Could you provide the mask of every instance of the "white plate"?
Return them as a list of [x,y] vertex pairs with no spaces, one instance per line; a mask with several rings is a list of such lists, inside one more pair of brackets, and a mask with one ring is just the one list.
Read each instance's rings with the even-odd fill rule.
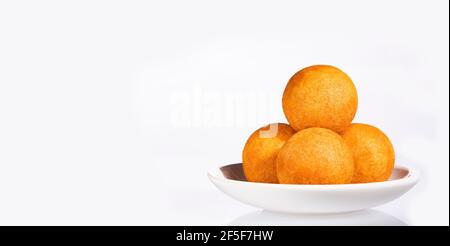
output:
[[223,192],[237,200],[250,205],[272,211],[290,213],[337,213],[355,211],[370,208],[384,204],[398,198],[412,188],[419,180],[419,174],[417,170],[399,166],[396,166],[391,177],[388,181],[371,183],[359,184],[321,185],[300,185],[259,183],[246,181],[242,168],[242,163],[223,166],[208,173],[210,180]]

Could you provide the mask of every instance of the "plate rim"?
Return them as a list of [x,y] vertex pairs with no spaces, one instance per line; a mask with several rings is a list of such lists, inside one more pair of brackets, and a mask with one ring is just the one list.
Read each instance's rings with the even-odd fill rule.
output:
[[226,178],[219,174],[221,168],[231,165],[238,164],[243,164],[241,163],[234,163],[230,164],[224,165],[209,171],[207,173],[208,178],[212,181],[227,182],[238,184],[246,186],[262,186],[274,188],[281,188],[303,190],[346,190],[373,189],[384,188],[393,186],[408,185],[414,185],[419,182],[420,178],[420,171],[416,168],[407,167],[402,165],[395,165],[394,169],[406,170],[407,174],[402,178],[394,180],[390,180],[379,182],[366,183],[348,184],[283,184],[263,183],[235,180]]

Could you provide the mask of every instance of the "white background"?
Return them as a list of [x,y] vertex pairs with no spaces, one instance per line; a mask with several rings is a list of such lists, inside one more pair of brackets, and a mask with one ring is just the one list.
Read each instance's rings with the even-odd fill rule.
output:
[[[179,1],[0,1],[0,225],[217,225],[245,223],[332,224],[389,224],[392,220],[410,225],[449,225],[449,111],[448,1],[378,1]],[[359,217],[343,216],[336,218],[280,218],[239,203],[221,193],[206,179],[207,170],[226,164],[240,161],[243,144],[250,133],[262,124],[285,121],[281,108],[281,94],[289,77],[303,67],[319,63],[335,65],[349,74],[357,86],[360,103],[355,121],[373,124],[383,130],[391,139],[395,147],[398,164],[420,168],[422,181],[402,198]],[[256,94],[264,98],[258,103],[248,99]],[[224,102],[231,97],[239,98],[230,103]],[[262,112],[261,118],[251,113]]]

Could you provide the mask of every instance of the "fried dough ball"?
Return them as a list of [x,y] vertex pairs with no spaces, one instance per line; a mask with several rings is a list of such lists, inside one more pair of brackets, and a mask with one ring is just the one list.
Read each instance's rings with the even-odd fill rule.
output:
[[290,125],[297,131],[311,127],[318,127],[330,129],[337,132],[340,132],[350,125],[356,113],[358,101],[357,91],[350,77],[338,68],[327,65],[314,65],[303,69],[293,75],[290,79],[283,93],[282,104],[284,113]]
[[354,123],[342,133],[342,137],[351,150],[354,158],[355,168],[354,177],[353,175],[352,183],[362,183],[386,181],[391,175],[394,167],[395,157],[393,146],[389,139],[382,131],[375,127],[366,124]]
[[255,182],[274,183],[278,183],[277,174],[276,176],[275,160],[280,149],[284,144],[295,132],[288,124],[278,123],[274,123],[263,127],[255,131],[248,139],[244,147],[242,155],[244,173],[248,181]]
[[351,182],[354,168],[352,154],[340,135],[328,129],[322,128],[308,128],[298,132],[289,139],[279,152],[276,163],[277,167],[277,175],[280,183],[289,184],[342,184]]

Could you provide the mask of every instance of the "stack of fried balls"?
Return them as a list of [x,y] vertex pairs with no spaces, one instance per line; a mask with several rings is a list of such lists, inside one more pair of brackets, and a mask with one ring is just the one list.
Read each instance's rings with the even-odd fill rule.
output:
[[243,150],[242,156],[244,173],[248,181],[255,182],[289,184],[338,184],[379,182],[386,181],[390,176],[394,166],[395,156],[393,146],[387,136],[379,129],[371,125],[352,122],[357,110],[358,100],[356,88],[349,76],[338,68],[328,65],[314,65],[303,69],[294,74],[287,83],[282,99],[283,110],[289,124],[277,123],[265,126],[255,131],[248,139]]

